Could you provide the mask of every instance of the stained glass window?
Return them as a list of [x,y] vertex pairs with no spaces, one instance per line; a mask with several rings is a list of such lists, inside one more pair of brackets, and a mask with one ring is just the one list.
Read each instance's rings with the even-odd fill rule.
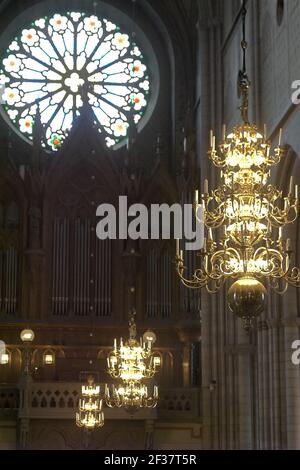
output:
[[89,103],[94,113],[95,121],[109,148],[114,146],[126,137],[130,118],[133,113],[135,123],[139,122],[146,110],[149,99],[150,85],[148,70],[142,52],[128,34],[120,30],[118,26],[107,19],[78,12],[68,12],[38,19],[21,32],[10,44],[3,59],[0,74],[2,105],[11,122],[25,137],[31,140],[36,113],[39,112],[45,131],[45,138],[43,145],[49,149],[55,150],[59,149],[69,132],[85,101]]

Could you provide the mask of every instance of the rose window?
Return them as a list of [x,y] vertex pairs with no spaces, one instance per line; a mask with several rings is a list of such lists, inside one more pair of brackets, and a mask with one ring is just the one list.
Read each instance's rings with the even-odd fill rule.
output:
[[43,146],[53,150],[59,149],[69,132],[84,103],[88,102],[93,111],[95,122],[108,147],[113,147],[126,137],[131,116],[137,124],[145,113],[149,99],[150,85],[148,71],[141,49],[117,25],[106,19],[75,12],[71,12],[63,15],[57,14],[37,20],[25,29],[9,45],[1,66],[0,75],[1,96],[3,109],[14,126],[25,137],[31,140],[36,115],[38,111],[45,131]]

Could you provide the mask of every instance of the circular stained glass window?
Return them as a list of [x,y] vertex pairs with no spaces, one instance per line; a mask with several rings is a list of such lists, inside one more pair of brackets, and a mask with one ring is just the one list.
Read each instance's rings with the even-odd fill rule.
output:
[[67,136],[85,101],[91,105],[99,131],[103,136],[108,147],[115,146],[127,136],[129,118],[133,113],[135,124],[139,122],[146,110],[150,93],[150,80],[144,57],[139,47],[131,40],[130,35],[120,30],[118,26],[107,19],[78,12],[68,12],[38,19],[25,29],[11,42],[1,63],[0,78],[2,105],[10,121],[25,137],[31,140],[36,113],[39,112],[45,132],[44,146],[51,150],[58,150]]

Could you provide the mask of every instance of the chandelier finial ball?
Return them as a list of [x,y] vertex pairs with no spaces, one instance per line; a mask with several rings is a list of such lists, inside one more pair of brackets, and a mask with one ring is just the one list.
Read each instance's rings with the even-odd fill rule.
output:
[[242,318],[253,318],[259,316],[264,310],[267,292],[263,284],[253,277],[246,277],[238,280],[231,286],[228,292],[228,303],[231,311],[239,317]]

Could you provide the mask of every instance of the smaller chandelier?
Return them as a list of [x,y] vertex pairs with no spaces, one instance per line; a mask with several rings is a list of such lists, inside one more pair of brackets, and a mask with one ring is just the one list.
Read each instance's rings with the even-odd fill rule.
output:
[[107,359],[108,365],[108,372],[113,379],[121,379],[121,383],[117,386],[106,386],[105,391],[105,398],[107,406],[112,407],[124,407],[127,411],[134,412],[141,408],[152,408],[156,407],[158,400],[158,387],[154,385],[153,392],[150,393],[147,386],[143,382],[143,380],[152,378],[155,374],[160,364],[160,357],[153,354],[152,345],[156,338],[154,333],[148,331],[146,336],[138,341],[136,337],[135,311],[130,315],[129,324],[129,339],[124,344],[121,337],[118,347],[116,338],[114,341],[114,348],[109,354]]
[[82,388],[81,397],[79,400],[79,410],[76,414],[76,422],[77,426],[90,430],[104,426],[104,414],[102,410],[102,400],[100,397],[100,386],[95,385],[93,376],[89,376],[87,381],[89,385],[83,385]]
[[123,344],[123,340],[121,337],[119,347],[117,344],[117,339],[114,340],[114,349],[109,354],[107,360],[108,368],[108,372],[112,378],[118,378],[125,382],[136,381],[152,378],[157,371],[157,368],[160,364],[160,356],[154,356],[152,350],[152,341],[143,341],[142,337],[138,342],[136,336],[135,312],[133,313],[129,321],[129,340]]
[[147,386],[139,382],[131,382],[127,383],[124,383],[117,386],[112,385],[111,388],[106,384],[105,391],[105,398],[107,406],[112,407],[110,408],[117,407],[119,408],[124,407],[128,411],[132,413],[136,411],[141,408],[156,408],[158,401],[158,387],[156,386],[153,387],[153,391],[151,394]]

